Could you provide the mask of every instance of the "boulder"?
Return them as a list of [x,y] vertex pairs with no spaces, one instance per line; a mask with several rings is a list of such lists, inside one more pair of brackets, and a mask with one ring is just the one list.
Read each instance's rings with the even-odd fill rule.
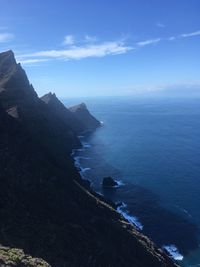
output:
[[114,187],[118,185],[118,183],[111,177],[106,177],[104,178],[103,179],[103,184],[102,182],[103,187]]

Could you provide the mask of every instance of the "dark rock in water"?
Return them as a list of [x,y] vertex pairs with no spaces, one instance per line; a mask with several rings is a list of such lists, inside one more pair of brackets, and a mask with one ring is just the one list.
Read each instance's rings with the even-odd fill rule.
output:
[[118,183],[111,177],[105,177],[104,179],[103,177],[103,182],[102,183],[103,187],[114,187],[118,185]]
[[77,119],[83,123],[85,131],[93,130],[94,129],[100,126],[101,124],[95,117],[91,115],[87,108],[86,104],[85,103],[81,103],[81,104],[71,107],[69,109],[74,115]]
[[[107,203],[90,189],[88,184],[81,183],[81,178],[71,157],[72,150],[80,145],[77,135],[69,125],[55,110],[52,105],[45,104],[37,95],[27,78],[25,73],[20,65],[16,63],[12,51],[0,53],[0,183],[1,187],[0,194],[0,245],[12,248],[19,248],[25,251],[25,257],[21,251],[0,249],[0,265],[5,266],[8,258],[8,266],[32,266],[28,261],[32,259],[29,255],[43,259],[53,266],[66,267],[86,267],[90,266],[99,267],[113,266],[118,267],[173,267],[177,266],[164,252],[160,250],[146,237],[141,234]],[[84,114],[89,114],[85,107],[80,107]],[[38,260],[39,266],[46,266],[45,262]],[[13,259],[18,260],[12,264]],[[95,125],[99,125],[92,119]]]

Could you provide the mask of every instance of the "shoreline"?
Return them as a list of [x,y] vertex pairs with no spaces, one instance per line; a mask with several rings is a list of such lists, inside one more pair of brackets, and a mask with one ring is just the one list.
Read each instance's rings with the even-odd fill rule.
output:
[[[91,149],[91,144],[81,140],[85,137],[83,133],[82,135],[78,136],[79,139],[81,143],[82,147],[77,149],[73,149],[71,156],[72,156],[74,160],[74,164],[78,171],[83,181],[85,181],[89,183],[89,187],[93,192],[94,193],[105,202],[109,204],[113,207],[114,207],[117,212],[122,215],[124,219],[125,219],[130,223],[141,233],[144,227],[144,226],[139,220],[137,216],[130,215],[130,213],[127,209],[127,205],[125,202],[121,201],[117,203],[110,201],[108,201],[102,193],[95,190],[91,188],[91,185],[92,181],[84,176],[84,173],[91,170],[91,168],[89,167],[82,167],[80,163],[80,159],[84,159],[88,160],[92,158],[88,157],[80,156],[76,156],[76,152],[82,152],[87,149]],[[177,247],[173,244],[163,244],[161,247],[171,258],[177,261],[181,261],[185,258],[184,257],[179,251]],[[119,180],[115,181],[119,184],[114,187],[114,188],[118,188],[124,185],[123,181]]]

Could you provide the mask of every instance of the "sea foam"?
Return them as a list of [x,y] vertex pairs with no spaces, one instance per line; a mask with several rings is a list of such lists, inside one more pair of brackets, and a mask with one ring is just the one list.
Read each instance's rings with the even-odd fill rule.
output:
[[172,258],[179,261],[183,260],[183,254],[182,256],[178,250],[178,248],[174,245],[172,244],[170,245],[164,245],[163,247],[169,254]]
[[124,182],[120,180],[116,180],[117,184],[116,186],[113,186],[117,188],[126,184]]
[[137,228],[137,229],[141,230],[143,229],[143,225],[139,222],[138,218],[129,214],[128,211],[123,210],[128,206],[126,204],[122,202],[122,203],[117,209],[118,212],[122,215],[124,215],[122,216]]
[[91,146],[92,145],[86,142],[82,142],[82,145],[84,149],[90,148]]

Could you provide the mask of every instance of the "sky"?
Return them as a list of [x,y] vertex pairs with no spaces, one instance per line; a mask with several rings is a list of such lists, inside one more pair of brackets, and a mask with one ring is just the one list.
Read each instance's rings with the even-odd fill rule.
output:
[[58,97],[89,96],[101,96],[145,94],[160,91],[187,91],[192,93],[200,88],[200,0],[56,0],[43,1],[39,0],[30,1],[24,0],[0,0],[0,52],[11,49],[14,51],[17,60],[27,72],[30,81],[40,96],[50,91],[55,92]]

